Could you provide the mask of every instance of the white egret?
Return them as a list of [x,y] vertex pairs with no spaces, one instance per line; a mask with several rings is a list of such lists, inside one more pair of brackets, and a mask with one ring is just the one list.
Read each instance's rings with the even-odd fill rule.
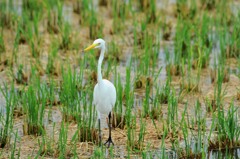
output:
[[98,83],[96,84],[94,88],[93,99],[93,103],[96,107],[98,113],[99,133],[99,140],[101,145],[101,123],[100,125],[101,114],[107,114],[109,119],[108,125],[109,127],[109,137],[107,141],[106,141],[104,145],[108,144],[108,148],[111,144],[115,145],[114,144],[111,137],[111,112],[113,107],[114,107],[116,100],[116,90],[114,85],[109,81],[105,79],[102,79],[101,67],[104,56],[106,46],[105,45],[105,41],[102,39],[96,39],[93,43],[93,44],[86,48],[84,51],[88,51],[92,49],[100,48],[101,51],[100,56],[98,61],[97,80]]

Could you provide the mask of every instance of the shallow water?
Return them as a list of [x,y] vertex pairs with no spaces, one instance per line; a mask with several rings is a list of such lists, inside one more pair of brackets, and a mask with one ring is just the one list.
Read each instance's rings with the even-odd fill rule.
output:
[[[160,71],[159,77],[160,81],[165,81],[167,78],[166,65],[167,65],[166,61],[166,57],[165,53],[166,54],[164,49],[162,48],[161,48],[158,55],[159,62],[158,64],[158,68],[162,68],[161,73]],[[170,56],[171,58],[171,55]]]
[[237,148],[233,150],[230,150],[227,152],[218,151],[218,150],[211,151],[207,154],[210,156],[206,156],[210,159],[214,159],[217,158],[228,159],[230,158],[235,159],[239,159],[240,157],[240,148]]
[[[168,47],[170,56],[170,61],[173,62],[174,56],[174,47],[172,41],[160,48],[158,56],[158,68],[162,68],[157,82],[160,84],[164,83],[167,78],[166,65],[167,65],[165,47]],[[125,84],[126,72],[126,66],[129,66],[131,61],[132,55],[132,48],[130,48],[125,51],[123,60],[117,65],[117,72],[120,74],[123,85]],[[48,110],[46,111],[44,121],[44,125],[50,129],[51,129],[53,123],[59,124],[62,120],[62,116],[61,112],[58,108],[54,107],[50,114],[50,118],[48,115]],[[75,24],[78,19],[74,18],[73,9],[72,4],[65,3],[63,7],[63,20],[71,24]],[[166,153],[159,150],[154,150],[146,153],[149,158],[157,158],[161,157],[164,153],[170,158],[178,158],[176,152],[170,150],[166,150]],[[142,108],[144,97],[144,91],[134,91],[134,109],[135,113],[138,112],[138,108]],[[218,64],[217,57],[218,55],[219,57],[220,47],[218,42],[213,48],[213,50],[210,56],[210,68],[214,68],[214,64]],[[203,93],[210,91],[208,90],[212,85],[211,80],[209,75],[208,70],[203,70],[204,74],[203,80],[204,86],[202,89]],[[116,144],[115,149],[116,157],[122,158],[126,158],[125,147],[124,145],[117,146]],[[14,0],[14,7],[17,13],[22,14],[22,0]],[[19,136],[23,137],[22,128],[22,118],[15,119],[21,122],[14,123],[16,127],[19,131]],[[159,0],[157,2],[159,8],[164,8],[164,5],[175,4],[176,2],[175,0],[171,0],[167,2],[163,2]],[[102,129],[107,129],[107,115],[101,115],[101,121]],[[0,93],[0,109],[2,114],[5,114],[5,104],[3,98]],[[218,158],[222,154],[217,151],[211,151],[208,156],[211,158]],[[134,78],[136,74],[135,70],[137,69],[138,65],[133,65],[132,70],[131,78],[131,82],[134,82]],[[176,84],[173,87],[179,92],[178,86],[180,77],[176,77],[172,82]],[[230,74],[235,74],[239,75],[239,68],[230,68]],[[189,113],[191,117],[194,116],[194,111],[192,108],[195,106],[189,104]],[[212,118],[208,118],[206,122],[207,128],[211,127],[212,122]],[[193,101],[198,98],[202,98],[200,94],[193,97],[190,97],[189,102]],[[237,159],[239,158],[240,150],[238,149],[233,153]],[[166,104],[162,106],[165,117],[166,117],[167,108]],[[206,113],[205,107],[204,103],[202,106],[203,112],[202,117],[205,117]],[[40,61],[47,61],[47,53],[46,56],[42,57]],[[179,108],[179,117],[183,109],[182,104]],[[94,5],[99,11],[99,8],[97,4],[97,0],[94,1]],[[195,150],[194,142],[192,142],[192,150]],[[127,45],[131,46],[133,44],[129,41]],[[106,149],[106,157],[110,154]],[[137,158],[141,155],[132,156],[133,158]],[[41,78],[46,80],[47,76],[46,75]],[[114,81],[114,77],[112,76],[110,81]],[[106,37],[106,39],[113,40],[109,37]],[[103,67],[107,69],[107,64]],[[238,7],[234,6],[235,10]],[[74,60],[75,56],[71,58]],[[91,153],[88,154],[90,157]],[[205,96],[205,94],[202,95]]]

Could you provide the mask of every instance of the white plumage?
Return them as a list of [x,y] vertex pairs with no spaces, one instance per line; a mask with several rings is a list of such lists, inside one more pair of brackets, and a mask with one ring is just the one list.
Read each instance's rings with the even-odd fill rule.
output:
[[102,114],[109,114],[114,106],[116,101],[116,90],[113,84],[109,81],[105,79],[103,79],[101,83],[96,84],[94,88],[94,95],[93,102],[96,107],[97,111],[98,111]]
[[111,112],[113,107],[114,107],[116,100],[116,90],[114,85],[109,81],[105,79],[102,79],[101,68],[102,62],[104,57],[105,49],[105,41],[102,39],[98,39],[94,41],[92,45],[83,50],[85,51],[92,50],[90,49],[100,48],[101,50],[100,56],[98,62],[98,74],[97,72],[98,78],[97,76],[98,83],[95,85],[94,90],[93,97],[94,95],[93,104],[95,105],[98,112],[99,133],[100,143],[101,145],[101,128],[100,124],[101,114],[108,114],[109,120],[109,137],[105,144],[109,143],[108,144],[108,148],[111,144],[115,145],[114,144],[111,137]]

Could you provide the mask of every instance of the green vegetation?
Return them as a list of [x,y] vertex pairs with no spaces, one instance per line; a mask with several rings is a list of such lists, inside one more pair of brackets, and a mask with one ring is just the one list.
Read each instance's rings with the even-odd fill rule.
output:
[[[217,158],[239,158],[240,136],[239,110],[240,98],[240,14],[238,1],[214,0],[179,0],[175,2],[152,0],[100,0],[98,4],[93,0],[40,0],[1,0],[0,5],[0,148],[0,158],[130,158],[134,157],[151,158]],[[102,70],[103,78],[110,80],[115,85],[117,92],[117,100],[112,115],[112,136],[115,145],[107,149],[99,140],[96,108],[93,104],[93,90],[97,80],[97,67],[100,54],[97,50],[86,53],[82,52],[83,48],[97,38],[103,38],[106,42],[106,53],[103,61]],[[102,116],[102,140],[106,138],[108,121]]]

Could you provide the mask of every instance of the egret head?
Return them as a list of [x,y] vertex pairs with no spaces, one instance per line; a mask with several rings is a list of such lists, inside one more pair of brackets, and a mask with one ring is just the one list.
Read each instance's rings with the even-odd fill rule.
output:
[[102,39],[97,39],[93,42],[94,43],[85,49],[84,50],[84,51],[88,51],[92,49],[100,48],[104,48],[105,46],[105,41]]

